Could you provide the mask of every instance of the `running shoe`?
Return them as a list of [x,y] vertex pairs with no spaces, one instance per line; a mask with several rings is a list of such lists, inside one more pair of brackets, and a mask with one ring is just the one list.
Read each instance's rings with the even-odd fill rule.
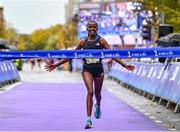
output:
[[101,111],[100,106],[97,105],[97,102],[95,105],[96,111],[95,109],[94,115],[96,119],[100,119],[101,115]]
[[86,122],[85,129],[88,129],[92,128],[92,122],[89,118]]

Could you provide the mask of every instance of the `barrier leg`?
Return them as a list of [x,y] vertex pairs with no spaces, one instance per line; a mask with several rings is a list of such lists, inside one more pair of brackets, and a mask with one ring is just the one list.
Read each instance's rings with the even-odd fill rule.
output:
[[134,87],[131,87],[130,90],[133,91]]
[[123,87],[127,88],[127,84],[125,83],[123,83]]
[[179,106],[179,104],[176,104],[176,106],[174,110],[175,113],[177,113]]
[[135,87],[132,91],[135,93],[136,89]]
[[168,109],[170,104],[170,101],[168,101],[166,105],[167,110]]
[[141,90],[140,91],[139,89],[138,94],[141,95]]
[[128,84],[126,88],[129,90],[130,88],[130,86]]
[[119,80],[116,81],[118,82],[116,83],[121,84],[121,81]]
[[127,88],[130,90],[131,88],[131,86],[129,84]]
[[156,96],[154,94],[152,100],[154,102],[156,98]]
[[161,97],[158,103],[159,104],[161,104],[162,100],[162,99]]
[[136,89],[135,93],[138,94],[138,92],[141,90],[137,89]]
[[148,93],[147,98],[150,99],[151,95],[152,94]]
[[143,95],[145,98],[146,96],[146,92],[144,90]]

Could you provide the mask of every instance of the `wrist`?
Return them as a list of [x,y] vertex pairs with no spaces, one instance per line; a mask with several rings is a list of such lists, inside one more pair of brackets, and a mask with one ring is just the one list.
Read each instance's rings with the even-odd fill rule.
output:
[[57,68],[59,65],[59,63],[54,64]]

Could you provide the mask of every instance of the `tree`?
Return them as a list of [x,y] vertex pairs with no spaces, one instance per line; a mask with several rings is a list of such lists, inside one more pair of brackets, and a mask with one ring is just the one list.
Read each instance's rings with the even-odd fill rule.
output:
[[71,47],[77,45],[77,40],[78,42],[77,37],[77,23],[73,21],[71,21],[67,23],[64,28],[66,29],[65,32],[65,48]]
[[62,30],[58,30],[60,31],[56,33],[57,41],[55,48],[56,46],[56,49],[64,49],[65,47],[65,36],[64,38],[65,33],[65,29],[60,29]]
[[[180,25],[179,27],[180,23],[180,0],[145,0],[142,2],[144,6],[144,9],[149,10],[151,10],[153,12],[153,16],[155,17],[155,13],[158,11],[159,13],[159,15],[163,13],[165,18],[164,21],[167,24],[169,24],[173,26],[174,28],[174,32],[180,32]],[[153,18],[156,19],[157,19],[157,18]],[[158,10],[156,10],[157,8]]]
[[30,39],[31,39],[30,48],[36,50],[41,50],[45,49],[46,46],[50,35],[51,35],[50,31],[42,29],[37,29],[39,30],[34,31],[31,36]]
[[25,50],[26,49],[26,45],[25,36],[21,35],[19,35],[18,40],[17,49],[20,50]]

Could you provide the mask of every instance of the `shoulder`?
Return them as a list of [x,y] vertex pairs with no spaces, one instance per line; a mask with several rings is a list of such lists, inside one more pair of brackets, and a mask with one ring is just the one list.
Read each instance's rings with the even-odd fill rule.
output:
[[106,40],[102,37],[100,37],[99,42],[102,44],[106,42]]
[[103,48],[108,49],[110,49],[108,42],[102,37],[101,37],[99,42]]
[[80,43],[84,42],[86,40],[84,39],[80,39],[79,42]]
[[79,45],[83,46],[85,42],[86,39],[80,39],[79,41]]

